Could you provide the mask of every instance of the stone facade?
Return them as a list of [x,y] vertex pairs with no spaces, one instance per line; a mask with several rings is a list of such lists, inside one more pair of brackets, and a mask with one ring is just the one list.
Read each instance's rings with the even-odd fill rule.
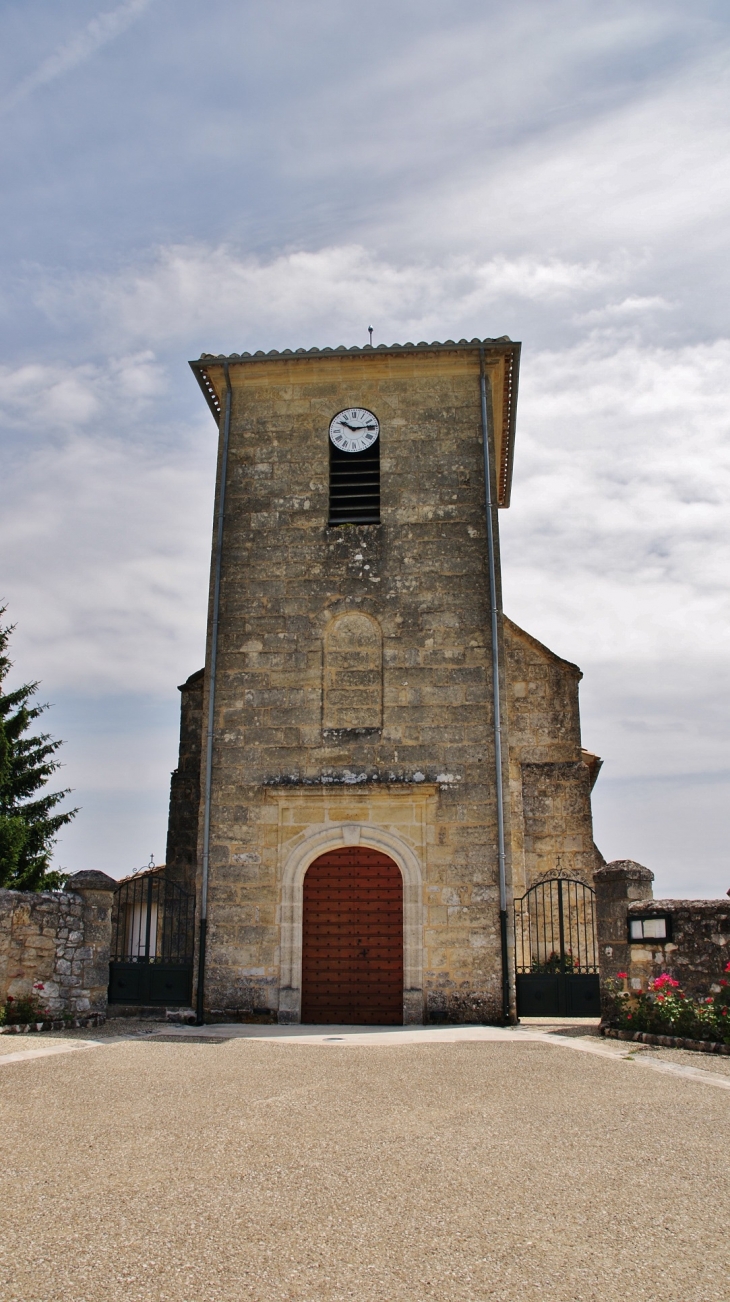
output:
[[188,891],[195,891],[198,835],[198,823],[201,789],[201,752],[202,742],[204,669],[192,674],[178,689],[181,694],[180,736],[178,764],[171,777],[166,863],[167,875]]
[[560,658],[511,621],[504,618],[508,715],[506,729],[509,753],[513,883],[515,896],[523,893],[538,880],[560,874],[592,884],[594,871],[604,862],[593,842],[590,794],[602,762],[581,746],[578,688],[582,675],[577,666]]
[[[718,900],[654,900],[652,892],[653,873],[633,861],[616,861],[603,866],[596,875],[598,932],[602,983],[622,971],[627,972],[631,988],[646,990],[651,979],[665,972],[679,980],[686,994],[707,995],[723,975],[725,966],[730,960],[730,902],[727,898]],[[666,941],[652,940],[630,943],[628,939],[630,918],[648,918],[669,916],[671,935]]]
[[103,1014],[107,1007],[113,890],[116,883],[103,873],[83,872],[71,877],[64,892],[22,892],[0,889],[0,1002],[29,995],[35,983],[42,982],[45,987],[39,999],[52,1015],[65,1014],[75,1017],[90,1013]]
[[[403,872],[406,898],[404,1016],[406,1020],[491,1020],[502,1016],[490,621],[478,346],[467,344],[245,358],[204,358],[196,372],[214,410],[224,410],[229,372],[231,413],[223,539],[212,786],[206,1003],[209,1016],[298,1020],[302,881],[308,865],[322,850],[355,843],[386,850]],[[590,812],[591,758],[580,751],[578,672],[500,615],[501,693],[508,887],[520,890],[557,866],[588,877],[596,863]],[[328,424],[333,415],[354,402],[377,413],[381,431],[381,523],[328,527]],[[485,341],[494,496],[507,505],[518,345]],[[168,863],[183,864],[192,841],[194,790],[184,797],[185,773],[194,769],[191,731],[174,778]],[[195,719],[207,717],[208,672],[203,689]]]

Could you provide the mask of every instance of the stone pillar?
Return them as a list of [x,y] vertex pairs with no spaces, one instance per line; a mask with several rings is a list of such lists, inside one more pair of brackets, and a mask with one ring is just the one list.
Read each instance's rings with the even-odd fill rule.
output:
[[80,897],[82,905],[81,928],[82,944],[77,947],[70,965],[71,973],[64,974],[68,983],[67,1007],[69,1012],[81,1016],[89,1013],[106,1014],[108,999],[109,970],[114,892],[119,883],[101,871],[92,870],[77,872],[68,879],[64,891]]
[[653,897],[652,883],[654,879],[653,872],[634,861],[613,861],[598,869],[594,875],[596,894],[596,914],[601,987],[610,978],[615,978],[619,971],[629,972],[631,958],[628,937],[628,905],[635,901],[650,901]]

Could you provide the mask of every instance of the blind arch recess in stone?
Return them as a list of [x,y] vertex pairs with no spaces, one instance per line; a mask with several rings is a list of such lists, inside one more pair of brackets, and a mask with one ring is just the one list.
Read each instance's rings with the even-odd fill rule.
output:
[[380,729],[382,725],[382,680],[383,672],[382,631],[376,619],[362,612],[348,611],[336,617],[326,629],[324,640],[324,696],[323,727],[328,730]]

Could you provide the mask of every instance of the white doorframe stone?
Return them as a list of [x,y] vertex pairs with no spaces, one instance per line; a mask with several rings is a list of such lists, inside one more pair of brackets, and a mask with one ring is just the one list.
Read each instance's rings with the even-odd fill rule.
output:
[[301,1021],[302,932],[303,918],[303,883],[306,872],[313,861],[329,851],[359,845],[385,853],[396,863],[402,874],[404,886],[404,975],[403,1024],[420,1024],[423,1019],[423,926],[422,875],[420,863],[412,848],[397,835],[368,824],[333,823],[313,828],[289,853],[283,865],[280,925],[281,985],[279,995],[279,1023],[295,1024]]

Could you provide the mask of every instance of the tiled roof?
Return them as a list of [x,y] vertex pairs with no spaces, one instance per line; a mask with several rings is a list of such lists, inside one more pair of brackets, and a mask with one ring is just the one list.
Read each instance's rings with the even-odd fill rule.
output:
[[296,360],[343,355],[352,356],[365,356],[375,354],[398,354],[421,351],[486,350],[503,354],[506,358],[502,412],[502,427],[497,440],[498,465],[497,470],[498,505],[509,506],[515,431],[515,413],[521,344],[504,335],[496,338],[480,338],[426,342],[384,345],[344,346],[305,349],[305,348],[223,354],[202,353],[200,358],[189,362],[217,424],[221,414],[221,400],[207,368],[223,365],[238,365],[256,362],[282,360]]
[[502,336],[497,338],[452,340],[414,343],[410,342],[404,344],[349,346],[340,345],[336,347],[285,349],[281,351],[274,349],[267,351],[233,353],[228,355],[203,353],[197,361],[189,363],[192,367],[201,362],[226,361],[230,364],[249,359],[275,358],[301,356],[321,356],[341,353],[356,354],[364,354],[423,349],[433,350],[469,347],[474,348],[513,343],[509,336]]

